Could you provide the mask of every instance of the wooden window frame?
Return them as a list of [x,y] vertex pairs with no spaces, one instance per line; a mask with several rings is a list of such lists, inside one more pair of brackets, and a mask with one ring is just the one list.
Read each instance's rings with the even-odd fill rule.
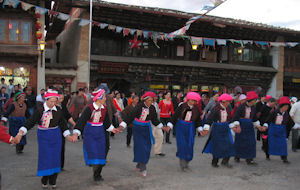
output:
[[[33,30],[33,24],[32,20],[28,19],[14,19],[0,18],[0,20],[5,20],[6,22],[5,35],[5,39],[4,41],[0,41],[0,44],[19,45],[32,45],[34,41]],[[12,41],[10,41],[9,36],[10,36],[9,25],[10,21],[18,21],[18,28],[19,32],[18,36],[18,40],[14,42]],[[30,23],[30,27],[29,36],[30,39],[29,42],[22,42],[22,24],[23,22],[27,22]]]

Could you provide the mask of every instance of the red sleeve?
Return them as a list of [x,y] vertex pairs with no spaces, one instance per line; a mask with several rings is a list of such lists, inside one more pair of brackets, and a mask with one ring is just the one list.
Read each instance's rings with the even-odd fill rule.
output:
[[115,106],[117,110],[121,112],[122,111],[120,107],[118,105],[115,99],[113,99],[113,103]]
[[174,111],[174,107],[172,101],[171,102],[171,112],[173,116],[175,112]]
[[240,102],[237,102],[232,111],[231,112],[231,117],[233,118],[235,113],[237,109],[240,104]]
[[7,135],[6,128],[7,127],[0,126],[0,141],[2,141],[6,143],[10,143],[10,139],[11,137],[8,133]]

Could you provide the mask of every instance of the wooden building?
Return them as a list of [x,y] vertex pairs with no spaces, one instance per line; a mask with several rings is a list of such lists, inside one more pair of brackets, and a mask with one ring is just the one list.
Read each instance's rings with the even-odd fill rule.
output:
[[[193,50],[189,39],[158,40],[156,45],[151,38],[139,37],[138,48],[131,48],[130,40],[134,39],[133,35],[124,36],[123,33],[117,33],[108,28],[102,29],[98,26],[93,26],[92,34],[91,65],[88,72],[89,26],[79,26],[79,19],[69,20],[65,22],[58,19],[51,19],[52,24],[48,32],[48,39],[55,41],[56,58],[64,61],[48,64],[48,70],[52,73],[61,67],[65,67],[65,71],[72,69],[73,75],[67,77],[72,78],[71,85],[73,91],[78,86],[88,85],[88,75],[90,71],[90,83],[93,88],[103,82],[108,83],[111,88],[126,91],[133,89],[137,92],[140,88],[162,90],[190,90],[199,91],[208,86],[210,90],[217,89],[222,92],[230,92],[235,86],[241,86],[244,91],[255,89],[260,86],[274,96],[278,97],[283,94],[284,56],[284,47],[259,47],[254,44],[246,44],[242,52],[238,51],[241,46],[233,42],[225,46],[207,47],[201,46]],[[93,4],[93,20],[102,23],[107,23],[128,28],[169,33],[182,27],[194,14],[171,10],[118,4],[105,2],[98,2]],[[244,21],[210,16],[205,16],[193,24],[187,32],[188,36],[213,38],[281,42],[300,42],[300,32],[271,26]],[[53,10],[71,14],[77,13],[76,17],[88,19],[89,1],[57,0]]]
[[[42,66],[43,61],[41,55],[41,53],[38,49],[38,41],[36,37],[36,23],[37,19],[35,13],[33,9],[26,11],[22,10],[20,3],[16,8],[8,6],[7,5],[3,6],[3,0],[0,3],[0,70],[1,78],[5,78],[8,85],[8,79],[14,79],[14,84],[20,84],[24,87],[28,86],[32,86],[36,93],[39,89],[37,88],[45,88],[45,84],[44,84],[40,74],[38,72],[42,73],[40,69]],[[50,1],[46,1],[32,0],[26,0],[22,2],[30,3],[36,5],[48,6],[50,9]],[[43,15],[41,19],[42,21],[42,25],[45,21]]]

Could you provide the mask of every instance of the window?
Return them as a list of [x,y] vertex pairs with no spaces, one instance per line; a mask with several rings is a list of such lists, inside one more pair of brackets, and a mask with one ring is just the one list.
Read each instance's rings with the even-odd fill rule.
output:
[[17,21],[9,21],[9,41],[13,42],[17,42],[19,39],[19,22]]
[[3,43],[23,44],[31,44],[32,42],[32,26],[31,21],[19,20],[10,20],[0,19],[0,42]]
[[251,62],[262,63],[264,59],[263,55],[263,51],[265,50],[254,49],[248,48],[243,48],[242,53],[240,53],[238,52],[239,48],[235,47],[234,46],[233,53],[233,61],[238,61]]
[[0,20],[0,40],[1,42],[5,41],[6,37],[6,20]]
[[30,36],[31,32],[31,23],[29,22],[22,22],[21,25],[21,29],[22,33],[21,34],[21,38],[22,42],[27,43],[28,43],[32,40],[30,38],[31,34]]

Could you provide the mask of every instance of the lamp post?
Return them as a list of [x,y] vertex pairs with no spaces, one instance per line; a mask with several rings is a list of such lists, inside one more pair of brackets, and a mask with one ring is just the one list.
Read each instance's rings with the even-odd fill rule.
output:
[[40,41],[39,44],[39,49],[41,53],[41,57],[40,55],[41,59],[40,62],[41,64],[41,68],[43,65],[43,56],[45,48],[46,43],[44,42],[46,41]]

